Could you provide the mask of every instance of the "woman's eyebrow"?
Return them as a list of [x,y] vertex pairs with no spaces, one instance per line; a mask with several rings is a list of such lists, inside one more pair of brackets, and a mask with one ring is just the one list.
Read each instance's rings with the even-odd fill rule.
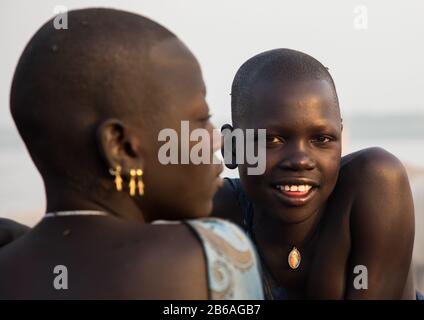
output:
[[[315,123],[317,124],[312,124],[304,126],[304,130],[308,131],[317,132],[325,132],[332,133],[336,134],[339,130],[339,128],[334,124],[330,122],[324,121],[326,122]],[[296,129],[292,127],[285,127],[281,125],[267,125],[265,129],[267,130],[267,133],[273,133],[277,134],[283,132],[289,132],[296,131]]]
[[338,131],[338,127],[334,124],[330,122],[326,121],[322,121],[324,122],[317,123],[310,126],[308,128],[314,131],[332,131],[336,132]]

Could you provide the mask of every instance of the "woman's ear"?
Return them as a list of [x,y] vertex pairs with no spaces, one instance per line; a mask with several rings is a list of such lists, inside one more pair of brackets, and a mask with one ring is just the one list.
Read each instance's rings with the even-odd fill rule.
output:
[[136,148],[134,139],[130,136],[130,132],[126,128],[124,124],[119,120],[115,119],[108,119],[99,125],[97,129],[97,142],[100,150],[99,150],[106,163],[109,168],[114,168],[118,165],[122,167],[122,172],[125,174],[129,174],[130,169],[135,168],[139,168],[136,163],[140,162],[137,156]]
[[343,133],[343,118],[341,118],[341,130]]
[[120,163],[120,155],[122,147],[123,142],[124,130],[124,125],[119,120],[115,119],[108,119],[100,124],[97,129],[97,143],[99,147],[99,151],[106,163],[109,168],[113,168]]
[[227,168],[232,169],[236,169],[238,165],[237,166],[236,157],[236,145],[233,143],[238,140],[236,139],[232,139],[234,138],[233,134],[234,128],[229,124],[224,124],[221,128],[221,133],[223,138],[223,142],[221,148],[221,153],[224,160],[224,163]]

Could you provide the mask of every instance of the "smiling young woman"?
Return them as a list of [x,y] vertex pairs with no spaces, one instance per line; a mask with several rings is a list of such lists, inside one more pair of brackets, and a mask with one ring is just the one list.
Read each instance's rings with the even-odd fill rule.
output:
[[[224,187],[215,195],[214,214],[234,221],[244,227],[255,243],[264,265],[263,279],[268,299],[293,299],[302,298],[325,299],[415,299],[415,292],[410,270],[414,235],[414,213],[411,193],[406,173],[400,161],[384,150],[372,147],[341,158],[341,145],[342,122],[336,90],[328,69],[315,59],[301,52],[288,49],[276,49],[256,55],[241,66],[234,79],[232,89],[232,120],[234,129],[267,129],[266,169],[263,175],[248,175],[246,163],[238,166],[240,179],[225,179]],[[368,275],[367,290],[357,288],[354,284],[356,266],[366,266]]]

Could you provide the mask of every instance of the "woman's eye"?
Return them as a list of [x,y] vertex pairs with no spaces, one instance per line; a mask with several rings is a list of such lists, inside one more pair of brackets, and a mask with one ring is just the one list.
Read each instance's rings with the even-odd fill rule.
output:
[[268,136],[267,139],[267,143],[270,144],[279,144],[283,143],[283,141],[280,137],[272,136]]
[[325,136],[319,136],[315,138],[314,137],[313,142],[321,144],[325,144],[332,141],[333,140],[329,137]]

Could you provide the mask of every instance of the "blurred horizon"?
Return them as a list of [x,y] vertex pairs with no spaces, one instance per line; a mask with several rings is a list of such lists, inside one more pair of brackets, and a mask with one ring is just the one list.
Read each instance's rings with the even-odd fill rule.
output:
[[[407,169],[411,179],[424,177],[424,119],[424,115],[408,114],[379,116],[371,116],[359,114],[355,116],[344,116],[343,145],[343,155],[369,147],[381,147],[392,153],[400,159]],[[15,127],[0,126],[0,149],[2,153],[0,160],[0,174],[3,182],[0,186],[0,216],[13,218],[14,214],[18,214],[37,211],[41,213],[45,204],[43,184],[41,178],[30,157],[26,148]],[[231,121],[230,117],[221,117],[213,122],[217,128]],[[225,169],[223,176],[235,177],[239,176],[237,170]],[[21,201],[22,195],[26,201]]]

